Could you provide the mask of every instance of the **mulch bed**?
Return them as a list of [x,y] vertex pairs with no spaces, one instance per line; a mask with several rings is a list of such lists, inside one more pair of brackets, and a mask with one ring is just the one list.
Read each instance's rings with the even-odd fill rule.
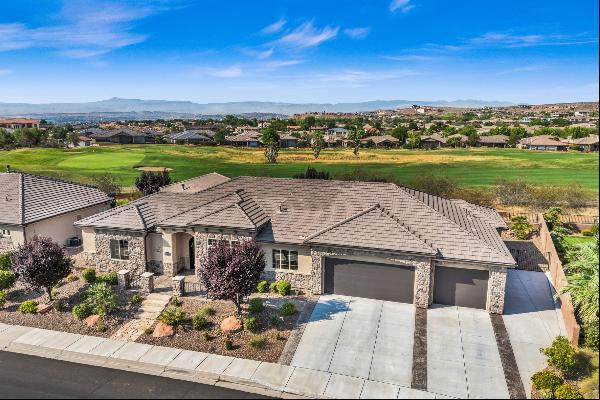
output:
[[45,293],[28,290],[18,281],[13,288],[9,289],[7,295],[7,301],[4,308],[0,310],[0,322],[8,324],[25,326],[94,336],[109,337],[133,316],[137,307],[128,305],[131,293],[119,294],[119,304],[118,308],[102,319],[105,331],[99,331],[94,327],[90,328],[84,322],[77,319],[71,314],[72,307],[80,301],[79,296],[89,285],[78,276],[78,280],[70,281],[65,280],[57,286],[54,303],[61,301],[65,306],[64,310],[58,311],[54,308],[43,314],[23,314],[18,310],[20,303],[26,300],[34,300],[40,304],[48,304],[48,297]]
[[[218,354],[241,358],[272,362],[277,362],[291,333],[296,327],[296,323],[306,299],[300,296],[280,298],[270,295],[261,295],[264,299],[264,309],[259,315],[252,315],[257,318],[260,327],[257,333],[263,336],[266,340],[265,346],[260,349],[253,348],[248,343],[253,334],[244,329],[229,336],[233,344],[233,349],[229,350],[225,348],[226,335],[220,330],[220,322],[227,317],[235,315],[236,309],[232,302],[189,297],[179,299],[184,302],[181,307],[186,313],[189,320],[176,328],[175,335],[171,337],[156,338],[149,334],[142,335],[137,342],[155,345],[180,348],[195,351]],[[205,331],[210,335],[209,341],[203,338],[203,331],[192,330],[190,319],[204,306],[209,306],[215,309],[215,315],[206,317],[211,323]],[[280,308],[286,301],[295,303],[297,311],[295,315],[289,316],[281,316]],[[275,325],[272,321],[273,316],[279,319],[279,323]],[[244,319],[249,317],[246,307],[244,309]]]

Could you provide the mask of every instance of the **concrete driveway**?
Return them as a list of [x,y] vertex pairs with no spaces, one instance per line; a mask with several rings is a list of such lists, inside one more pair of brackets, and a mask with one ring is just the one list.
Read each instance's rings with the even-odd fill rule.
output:
[[401,386],[410,387],[412,376],[412,360],[414,333],[415,310],[414,305],[375,300],[332,295],[327,295],[320,298],[307,325],[291,363],[292,366],[331,372],[338,374]]

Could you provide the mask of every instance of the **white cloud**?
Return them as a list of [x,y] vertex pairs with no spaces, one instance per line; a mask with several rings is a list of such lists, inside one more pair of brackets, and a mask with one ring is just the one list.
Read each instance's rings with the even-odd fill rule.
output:
[[439,58],[437,57],[425,55],[410,54],[408,55],[396,55],[391,56],[389,55],[383,56],[381,57],[388,60],[397,61],[418,62],[431,61],[436,60]]
[[411,10],[415,7],[412,3],[411,5],[411,0],[392,0],[389,7],[392,12],[399,10],[404,13],[405,13]]
[[208,75],[219,78],[233,78],[240,77],[244,74],[241,66],[237,65],[233,65],[228,67],[220,67],[222,68],[213,67],[201,68],[201,71]]
[[305,48],[314,47],[337,36],[340,27],[334,27],[328,26],[321,28],[316,28],[312,22],[305,22],[277,40],[273,43],[280,45],[293,48]]
[[362,39],[366,37],[370,32],[370,28],[364,27],[359,27],[355,28],[349,28],[344,30],[344,34],[353,39]]
[[279,20],[263,28],[260,32],[263,34],[272,34],[277,33],[282,30],[282,29],[285,25],[288,22],[284,19],[279,19]]
[[333,82],[356,83],[362,83],[374,81],[382,81],[396,79],[406,77],[419,75],[419,72],[411,70],[400,70],[378,71],[352,70],[344,70],[331,73],[314,75],[316,78],[323,81]]
[[507,74],[520,73],[535,72],[543,70],[550,68],[549,66],[545,65],[527,65],[529,66],[524,66],[512,68],[504,71],[502,71],[498,74]]
[[290,60],[276,60],[266,63],[267,68],[279,68],[291,66],[300,64],[304,62],[304,60],[297,59],[294,59]]

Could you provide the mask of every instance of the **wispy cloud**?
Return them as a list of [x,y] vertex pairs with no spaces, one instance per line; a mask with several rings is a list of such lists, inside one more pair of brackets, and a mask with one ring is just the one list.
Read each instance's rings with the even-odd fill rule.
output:
[[12,73],[12,70],[6,69],[0,69],[0,76],[3,76],[8,75]]
[[413,4],[411,4],[411,0],[392,0],[389,7],[392,12],[400,11],[404,13],[406,13],[413,9],[416,6]]
[[535,72],[548,69],[550,67],[546,65],[529,65],[527,66],[517,67],[509,69],[499,72],[500,75],[506,74],[525,73],[531,72]]
[[323,81],[334,82],[357,83],[363,83],[375,81],[382,81],[395,79],[412,76],[420,75],[419,72],[412,70],[399,70],[377,71],[355,70],[345,70],[324,74],[316,74],[315,78]]
[[382,56],[382,58],[393,61],[419,62],[432,61],[439,59],[439,57],[437,57],[426,55],[410,54],[405,55],[386,55]]
[[370,28],[366,27],[359,27],[355,28],[348,28],[343,30],[344,34],[353,39],[362,39],[368,36],[370,32]]
[[233,65],[228,67],[204,67],[199,69],[199,71],[203,72],[207,75],[214,77],[221,78],[235,78],[243,76],[243,71],[240,65]]
[[265,66],[272,69],[285,67],[292,66],[300,64],[304,62],[304,60],[298,59],[292,59],[290,60],[276,60],[268,62],[264,65],[267,65]]
[[260,32],[260,33],[265,34],[272,34],[280,32],[283,28],[287,22],[285,19],[280,19],[275,22],[263,28]]
[[285,34],[274,42],[274,44],[297,49],[308,48],[317,46],[324,42],[325,42],[336,37],[340,27],[325,26],[327,27],[319,28],[314,26],[313,22],[306,22]]

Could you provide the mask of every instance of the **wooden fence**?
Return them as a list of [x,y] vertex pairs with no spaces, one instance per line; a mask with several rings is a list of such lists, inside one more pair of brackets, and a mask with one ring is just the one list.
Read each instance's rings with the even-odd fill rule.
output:
[[[564,214],[560,216],[561,221],[565,224],[584,225],[592,225],[598,222],[598,216],[584,215],[568,214]],[[528,222],[533,224],[537,224],[543,222],[543,214],[539,213],[520,213],[502,212],[498,212],[503,218],[506,222],[510,222],[513,217],[522,216],[526,217]]]
[[[558,296],[561,289],[567,285],[567,279],[562,264],[555,247],[548,227],[541,214],[537,217],[540,221],[540,230],[538,240],[538,245],[548,258],[548,267],[552,284]],[[559,295],[561,311],[565,325],[567,336],[573,345],[577,345],[579,340],[580,327],[576,319],[571,294],[565,293]]]

